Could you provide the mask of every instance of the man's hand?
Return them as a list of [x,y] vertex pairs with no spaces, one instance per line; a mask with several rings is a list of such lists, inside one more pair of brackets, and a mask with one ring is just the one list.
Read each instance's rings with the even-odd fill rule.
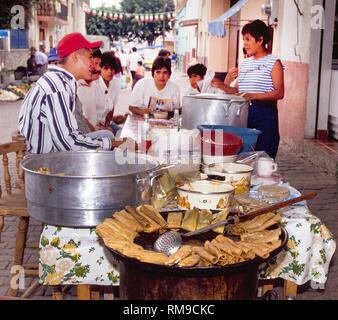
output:
[[118,148],[122,151],[127,151],[136,152],[138,149],[138,145],[133,139],[125,137],[126,138],[119,138],[111,139],[112,144],[112,148]]

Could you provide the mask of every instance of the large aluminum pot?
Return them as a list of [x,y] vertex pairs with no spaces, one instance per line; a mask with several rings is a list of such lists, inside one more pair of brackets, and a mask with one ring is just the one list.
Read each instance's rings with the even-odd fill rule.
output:
[[198,95],[194,95],[184,96],[182,102],[182,127],[188,129],[193,129],[202,124],[215,125],[223,125],[241,127],[247,127],[249,105],[249,101],[245,98],[233,95],[196,94]]
[[[110,217],[114,211],[123,209],[125,205],[136,206],[140,204],[150,202],[151,198],[151,184],[153,179],[162,173],[157,160],[149,156],[131,153],[126,155],[119,151],[68,151],[54,153],[27,155],[20,164],[25,172],[25,191],[29,215],[44,223],[53,225],[71,227],[92,227],[103,221],[105,217]],[[42,167],[47,167],[53,174],[47,174],[36,172]]]

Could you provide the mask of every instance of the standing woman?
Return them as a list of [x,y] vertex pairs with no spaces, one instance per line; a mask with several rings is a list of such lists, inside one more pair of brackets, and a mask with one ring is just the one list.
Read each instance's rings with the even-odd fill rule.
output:
[[242,62],[239,73],[238,82],[238,93],[236,94],[251,100],[248,119],[248,127],[257,129],[262,131],[262,135],[258,139],[256,147],[256,151],[265,151],[270,157],[275,158],[277,154],[280,138],[279,134],[278,117],[277,100],[284,98],[284,81],[283,66],[280,59],[269,53],[266,47],[271,38],[269,29],[263,21],[256,20],[251,23],[245,25],[242,30],[242,34],[244,43],[244,47],[249,57]]

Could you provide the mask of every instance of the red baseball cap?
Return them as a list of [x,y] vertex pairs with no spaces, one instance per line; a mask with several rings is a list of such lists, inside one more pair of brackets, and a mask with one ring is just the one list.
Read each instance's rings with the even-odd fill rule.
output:
[[82,48],[96,48],[101,46],[102,42],[102,40],[96,42],[92,42],[92,43],[85,39],[85,37],[80,33],[74,32],[76,33],[71,33],[63,37],[58,43],[56,48],[59,58],[62,58]]

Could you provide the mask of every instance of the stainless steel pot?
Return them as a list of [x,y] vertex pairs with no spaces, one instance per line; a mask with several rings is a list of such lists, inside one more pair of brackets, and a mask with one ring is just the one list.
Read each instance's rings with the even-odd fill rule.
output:
[[211,125],[222,125],[242,127],[247,127],[249,105],[249,101],[245,98],[234,95],[224,95],[202,94],[184,96],[182,100],[182,127],[188,129],[193,129],[200,125],[206,124]]
[[[44,223],[53,225],[71,227],[92,227],[103,221],[105,217],[110,217],[114,211],[123,209],[125,205],[136,206],[140,204],[150,202],[151,198],[151,185],[154,178],[162,174],[162,169],[159,169],[159,163],[155,158],[140,154],[130,154],[126,155],[118,151],[68,151],[43,154],[27,155],[20,164],[25,172],[25,191],[29,215]],[[37,172],[42,167],[46,167],[53,173],[49,175]]]

